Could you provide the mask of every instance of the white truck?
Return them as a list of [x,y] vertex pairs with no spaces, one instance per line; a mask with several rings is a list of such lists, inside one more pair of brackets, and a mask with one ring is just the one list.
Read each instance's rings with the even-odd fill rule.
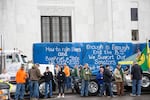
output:
[[0,72],[1,71],[0,73],[2,73],[2,70],[5,69],[6,69],[7,72],[10,76],[10,83],[14,84],[10,92],[13,93],[14,93],[16,89],[15,80],[16,73],[19,68],[20,68],[21,64],[24,64],[25,66],[26,71],[28,68],[27,60],[27,56],[23,54],[24,53],[19,50],[13,49],[15,50],[6,50],[0,51],[0,70],[1,68]]
[[[21,64],[24,64],[26,72],[27,71],[28,73],[28,71],[32,66],[34,64],[30,63],[29,62],[27,57],[22,51],[18,50],[14,49],[15,50],[5,50],[0,52],[0,73],[2,73],[2,70],[5,69],[6,69],[6,70],[10,77],[9,83],[13,84],[12,85],[12,89],[11,87],[10,92],[13,96],[16,91],[16,84],[15,77],[18,70],[21,66]],[[52,71],[53,75],[54,73],[54,65],[50,64],[40,64],[40,68],[41,74],[44,73],[45,70],[47,66],[49,66],[51,71]],[[40,85],[39,88],[40,92],[40,96],[43,96],[44,95],[44,91],[45,85],[43,78],[42,77],[39,81]],[[26,86],[28,87],[29,85],[27,82]],[[1,76],[0,79],[2,78]]]

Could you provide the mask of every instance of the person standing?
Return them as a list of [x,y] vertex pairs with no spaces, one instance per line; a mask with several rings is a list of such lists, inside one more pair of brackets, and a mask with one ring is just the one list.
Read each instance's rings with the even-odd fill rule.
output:
[[81,64],[79,67],[79,78],[82,79],[83,79],[83,66]]
[[22,64],[20,69],[17,71],[16,76],[16,83],[17,83],[15,95],[15,100],[23,100],[24,99],[25,85],[26,80],[27,76],[27,74],[24,69],[24,65]]
[[64,72],[66,76],[65,83],[67,91],[71,86],[70,79],[70,68],[66,65],[68,64],[64,64]]
[[29,71],[30,87],[30,96],[31,100],[34,99],[38,99],[39,97],[39,85],[38,81],[42,75],[41,74],[40,70],[38,69],[39,65],[40,64],[34,64],[30,70]]
[[124,74],[127,75],[130,73],[130,67],[131,66],[127,65],[124,70]]
[[84,66],[84,68],[82,73],[82,77],[81,90],[81,96],[88,96],[88,87],[91,75],[91,72],[89,68],[87,62]]
[[100,70],[96,77],[96,79],[98,82],[100,88],[99,91],[99,96],[103,96],[103,92],[102,94],[104,86],[103,81],[103,75],[104,69],[101,65],[100,67]]
[[124,94],[124,74],[122,68],[121,70],[121,65],[118,64],[114,71],[114,75],[117,88],[117,95],[119,96],[123,96]]
[[77,65],[75,65],[71,72],[72,79],[73,78],[78,78],[79,76],[79,70]]
[[113,95],[112,88],[112,73],[111,73],[109,65],[106,65],[103,75],[104,80],[103,78],[104,82],[104,88],[102,92],[103,94],[105,90],[106,91],[108,87],[109,95],[112,97],[116,97]]
[[65,81],[65,76],[66,78],[64,71],[63,73],[63,68],[61,68],[57,76],[58,84],[59,93],[58,98],[60,98],[62,96],[64,99],[64,95]]
[[141,88],[142,80],[142,76],[143,72],[141,68],[136,61],[135,63],[134,61],[134,64],[131,69],[131,73],[132,85],[132,92],[131,96],[137,96],[135,95],[140,96],[141,94]]
[[[52,95],[52,87],[53,75],[51,71],[50,72],[49,67],[46,67],[46,70],[43,75],[44,75],[45,83],[45,98],[47,98],[48,96],[48,88],[49,90],[49,97],[51,97]],[[49,85],[49,89],[48,87]]]
[[73,93],[74,93],[75,87],[74,88],[75,84],[75,79],[78,79],[79,77],[79,72],[78,65],[75,65],[73,69],[71,71],[71,80],[72,86],[71,84],[72,92]]
[[58,64],[57,63],[54,70],[55,74],[56,78],[60,70],[60,68]]
[[74,82],[76,78],[79,78],[79,70],[77,65],[75,65],[71,72],[72,82]]
[[6,69],[3,69],[2,74],[0,74],[0,79],[5,82],[9,82],[10,78],[10,76],[7,72]]

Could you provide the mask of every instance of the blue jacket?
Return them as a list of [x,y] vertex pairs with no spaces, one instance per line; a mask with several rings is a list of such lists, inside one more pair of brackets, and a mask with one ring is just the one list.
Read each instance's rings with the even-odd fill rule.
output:
[[98,84],[103,84],[103,74],[102,74],[99,72],[96,77],[96,79],[98,82]]

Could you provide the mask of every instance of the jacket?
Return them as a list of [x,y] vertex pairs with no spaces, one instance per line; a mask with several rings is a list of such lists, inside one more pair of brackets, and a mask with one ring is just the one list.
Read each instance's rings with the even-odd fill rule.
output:
[[98,82],[98,84],[103,84],[103,74],[99,72],[96,77],[96,79]]
[[64,72],[63,71],[59,71],[58,76],[57,74],[58,84],[60,83],[64,83],[65,81],[65,77],[66,77]]
[[[117,82],[123,82],[124,80],[124,75],[122,69],[119,70],[117,67],[114,71],[114,75],[116,83]],[[120,71],[122,71],[122,75],[121,72]]]
[[80,67],[79,73],[79,77],[82,79],[84,79],[83,74],[83,70],[85,69],[81,68]]
[[112,73],[109,71],[111,70],[105,69],[103,75],[104,79],[105,80],[103,81],[108,83],[112,82]]
[[74,68],[73,70],[72,68],[71,75],[71,76],[75,77],[79,77],[79,72],[78,68]]
[[39,69],[34,66],[29,70],[29,79],[32,81],[38,81],[42,75],[41,74]]
[[16,83],[19,83],[24,84],[26,82],[27,74],[24,70],[20,69],[19,69],[16,74]]
[[137,80],[141,80],[142,78],[143,71],[142,71],[141,67],[137,64],[136,64],[132,66],[131,71],[132,79]]
[[67,66],[64,67],[64,72],[67,78],[68,77],[70,76],[70,68]]
[[83,78],[84,80],[88,80],[89,81],[91,76],[91,72],[89,68],[84,68],[83,71]]
[[49,72],[44,72],[43,76],[44,75],[45,82],[50,82],[48,81],[53,80],[53,77],[52,72],[48,71]]

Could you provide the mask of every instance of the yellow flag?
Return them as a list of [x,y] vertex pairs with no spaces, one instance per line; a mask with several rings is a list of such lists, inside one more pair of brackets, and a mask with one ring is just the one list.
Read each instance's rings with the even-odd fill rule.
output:
[[147,40],[147,49],[148,61],[148,68],[150,68],[150,53],[149,44]]

